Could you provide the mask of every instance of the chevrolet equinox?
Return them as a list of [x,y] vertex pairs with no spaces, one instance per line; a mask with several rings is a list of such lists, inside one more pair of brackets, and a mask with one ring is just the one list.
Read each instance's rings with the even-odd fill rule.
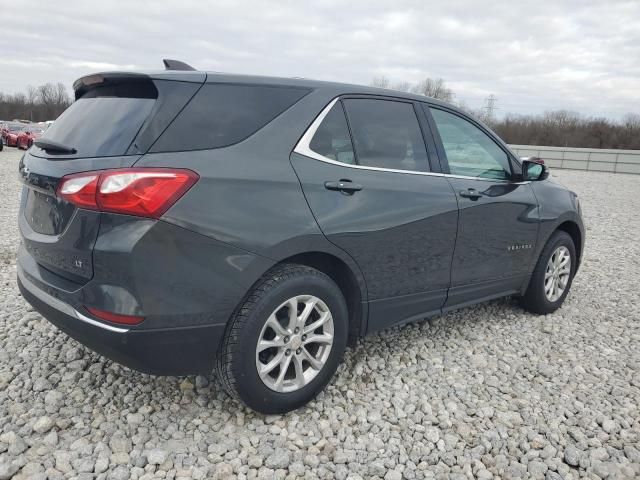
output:
[[215,369],[225,389],[253,409],[266,413],[286,412],[305,404],[322,390],[334,374],[349,340],[386,328],[502,296],[517,296],[526,310],[539,314],[551,313],[563,304],[582,258],[584,229],[577,195],[549,179],[546,165],[519,159],[489,128],[451,105],[427,97],[382,89],[317,81],[200,72],[180,62],[167,60],[163,71],[144,73],[111,72],[88,75],[74,82],[75,101],[25,154],[18,167],[23,186],[19,219],[22,242],[18,258],[18,283],[25,300],[58,328],[102,355],[142,372],[169,375],[208,374]]

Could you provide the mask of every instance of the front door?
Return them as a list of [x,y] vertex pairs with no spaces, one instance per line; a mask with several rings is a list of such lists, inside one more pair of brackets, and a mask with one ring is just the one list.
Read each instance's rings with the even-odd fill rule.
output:
[[510,154],[479,126],[458,114],[443,109],[429,108],[440,140],[440,153],[447,163],[442,167],[449,170],[448,179],[456,194],[460,211],[458,233],[452,265],[452,281],[447,306],[469,303],[498,295],[517,292],[526,280],[533,258],[538,230],[539,211],[537,201],[529,183],[514,181]]
[[352,98],[336,101],[319,116],[293,153],[291,159],[311,209],[320,227],[329,240],[350,254],[362,270],[368,288],[369,312],[368,331],[379,329],[433,312],[439,312],[445,301],[450,281],[450,269],[455,241],[458,214],[455,194],[445,176],[431,175],[425,143],[413,103],[369,98]]

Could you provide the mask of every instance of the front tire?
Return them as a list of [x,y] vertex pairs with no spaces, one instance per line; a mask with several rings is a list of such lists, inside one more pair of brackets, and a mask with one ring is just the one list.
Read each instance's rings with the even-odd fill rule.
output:
[[539,314],[548,314],[553,312],[561,306],[569,292],[577,265],[577,259],[575,246],[570,235],[563,231],[556,231],[550,238],[542,251],[530,280],[529,285],[521,300],[522,306],[528,311]]
[[273,268],[256,284],[236,310],[227,327],[224,340],[218,354],[216,370],[224,389],[232,396],[242,401],[252,409],[265,414],[284,413],[303,406],[323,390],[334,374],[342,358],[347,341],[348,331],[348,312],[345,300],[338,286],[324,273],[303,265],[285,264]]

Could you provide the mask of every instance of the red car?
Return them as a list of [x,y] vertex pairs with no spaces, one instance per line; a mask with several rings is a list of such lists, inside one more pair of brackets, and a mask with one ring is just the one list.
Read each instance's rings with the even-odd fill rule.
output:
[[33,127],[29,126],[19,133],[17,137],[16,144],[17,148],[26,150],[31,147],[35,139],[39,138],[44,132],[44,129],[40,127]]
[[7,124],[3,130],[2,135],[2,139],[4,143],[8,146],[17,146],[17,138],[20,133],[27,127],[23,124]]

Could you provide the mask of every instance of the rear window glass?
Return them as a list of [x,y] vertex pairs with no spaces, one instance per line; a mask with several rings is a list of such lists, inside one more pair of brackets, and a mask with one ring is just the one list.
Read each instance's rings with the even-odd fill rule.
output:
[[151,148],[151,152],[164,152],[220,148],[240,142],[253,134],[308,93],[308,89],[289,87],[222,84],[208,84],[203,87]]
[[158,93],[152,83],[135,83],[107,86],[94,88],[73,103],[46,131],[42,138],[51,140],[77,150],[77,155],[85,157],[116,156],[124,155],[128,148],[152,110]]

